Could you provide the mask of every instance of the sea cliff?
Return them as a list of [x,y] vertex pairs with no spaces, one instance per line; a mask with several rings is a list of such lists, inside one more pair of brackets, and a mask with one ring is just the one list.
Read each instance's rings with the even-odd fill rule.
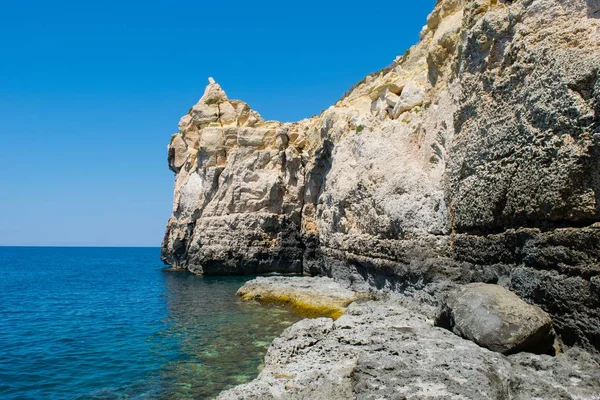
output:
[[163,262],[203,275],[281,272],[330,277],[357,286],[422,297],[431,305],[437,305],[449,284],[476,282],[495,283],[507,288],[551,315],[556,332],[566,346],[577,345],[594,352],[600,349],[600,6],[599,0],[439,0],[420,34],[420,42],[381,71],[367,76],[321,115],[293,123],[266,121],[245,102],[230,99],[212,78],[199,102],[182,118],[168,148],[168,163],[175,176],[174,205],[162,246]]

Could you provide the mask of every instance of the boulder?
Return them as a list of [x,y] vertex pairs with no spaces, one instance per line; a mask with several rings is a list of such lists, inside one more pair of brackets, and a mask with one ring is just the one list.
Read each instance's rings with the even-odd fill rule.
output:
[[391,107],[394,107],[398,101],[399,98],[400,97],[391,91],[387,90],[384,96],[386,101],[386,104]]
[[433,399],[597,399],[600,392],[600,369],[598,363],[587,353],[572,349],[556,357],[523,353],[507,357],[483,348],[444,329],[436,328],[426,316],[393,301],[381,302],[353,302],[343,316],[335,321],[324,318],[303,320],[290,327],[272,342],[265,357],[265,365],[256,380],[221,393],[217,398],[221,400],[236,399],[321,399],[325,400],[372,399]]
[[411,82],[409,82],[403,89],[401,95],[399,99],[395,104],[392,114],[394,119],[398,118],[403,112],[408,111],[414,108],[423,104],[424,96],[424,91],[422,88]]
[[470,340],[481,346],[503,354],[512,354],[523,351],[541,354],[551,352],[554,341],[554,333],[550,316],[539,307],[526,303],[515,294],[500,286],[491,284],[475,283],[462,286],[449,294],[437,324],[446,327],[458,335]]

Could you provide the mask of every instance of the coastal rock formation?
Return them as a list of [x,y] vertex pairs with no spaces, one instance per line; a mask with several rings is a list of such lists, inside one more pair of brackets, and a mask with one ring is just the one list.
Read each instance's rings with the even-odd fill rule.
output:
[[275,276],[271,277],[259,277],[246,283],[238,290],[237,295],[241,296],[243,300],[253,300],[263,303],[270,303],[281,304],[289,306],[299,314],[308,317],[329,317],[336,319],[342,315],[349,304],[361,297],[359,294],[347,288],[330,278],[322,277],[286,277]]
[[513,293],[497,285],[474,283],[459,287],[449,295],[441,315],[438,321],[439,326],[445,325],[455,333],[478,344],[491,350],[505,354],[511,354],[523,351],[538,353],[549,353],[554,342],[552,327],[552,321],[549,315],[538,307],[526,303]]
[[272,343],[266,354],[264,368],[255,380],[220,394],[217,399],[321,399],[325,400],[374,399],[600,399],[600,365],[578,348],[556,357],[523,353],[507,357],[483,348],[444,329],[434,327],[432,321],[415,311],[391,301],[379,302],[353,303],[342,317],[335,321],[326,318],[302,320],[289,328]]
[[365,282],[375,288],[399,292],[417,291],[442,282],[481,282],[501,284],[552,315],[555,329],[565,343],[600,350],[600,6],[597,0],[439,0],[420,34],[421,41],[383,70],[368,76],[329,109],[312,118],[293,123],[265,121],[242,101],[230,100],[212,79],[199,103],[182,119],[169,147],[169,166],[176,174],[174,207],[163,242],[162,258],[168,264],[202,274],[238,274],[276,271],[328,276],[340,280]]
[[179,123],[179,133],[173,136],[168,151],[169,166],[176,174],[173,215],[169,221],[163,245],[162,258],[168,264],[202,274],[235,274],[278,271],[283,272],[300,272],[303,247],[300,238],[300,227],[304,178],[300,155],[294,147],[290,147],[286,128],[276,122],[266,122],[244,102],[229,99],[219,85],[211,79],[202,98]]

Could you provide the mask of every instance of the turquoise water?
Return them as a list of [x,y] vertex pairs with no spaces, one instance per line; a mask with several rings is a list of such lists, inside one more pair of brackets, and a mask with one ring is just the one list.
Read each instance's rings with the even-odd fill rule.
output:
[[241,302],[234,293],[248,278],[241,277],[205,278],[182,272],[165,271],[159,260],[159,248],[18,248],[0,247],[0,398],[39,399],[144,399],[148,398],[187,399],[210,398],[225,388],[252,380],[259,371],[265,351],[270,341],[298,318],[284,309]]

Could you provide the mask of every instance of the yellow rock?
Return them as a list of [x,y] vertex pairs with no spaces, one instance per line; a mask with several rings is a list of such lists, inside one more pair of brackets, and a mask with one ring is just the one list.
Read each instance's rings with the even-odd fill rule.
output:
[[342,316],[349,304],[358,299],[367,297],[344,287],[337,282],[329,278],[293,277],[277,277],[260,277],[248,282],[238,290],[237,295],[246,301],[254,300],[264,304],[276,304],[288,306],[301,316],[309,318],[328,317],[334,320]]

